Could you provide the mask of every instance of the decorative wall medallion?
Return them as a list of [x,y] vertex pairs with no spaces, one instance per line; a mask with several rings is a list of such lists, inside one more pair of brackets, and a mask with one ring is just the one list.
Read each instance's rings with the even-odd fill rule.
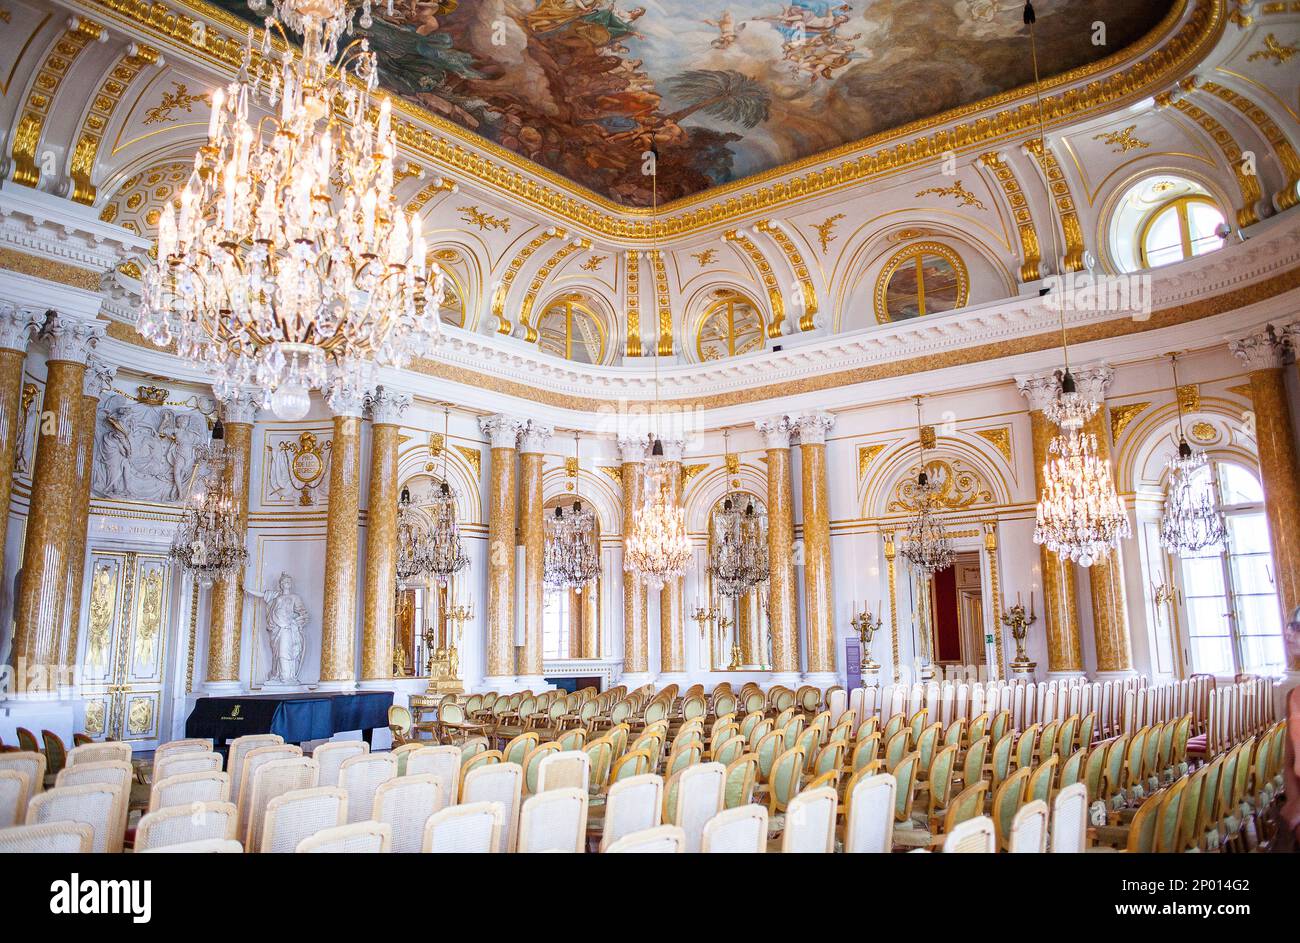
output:
[[159,387],[144,385],[139,385],[135,397],[136,401],[144,405],[153,406],[161,406],[166,402],[167,396],[167,390]]
[[1124,430],[1140,413],[1151,405],[1148,401],[1129,404],[1117,405],[1109,407],[1112,441],[1117,442]]
[[926,449],[932,449],[936,447],[937,440],[935,427],[932,425],[925,425],[920,428],[919,435],[921,446]]
[[151,698],[141,697],[132,700],[128,711],[127,724],[127,733],[134,735],[141,735],[146,734],[152,729],[153,711],[153,703]]
[[999,452],[1009,464],[1012,460],[1011,433],[1009,425],[992,429],[976,430],[975,434],[989,441]]
[[445,440],[443,433],[431,432],[429,436],[428,446],[429,456],[435,459],[441,457],[444,447]]
[[266,447],[271,453],[271,493],[282,498],[290,488],[298,493],[297,505],[305,507],[312,506],[316,500],[315,491],[324,478],[332,451],[332,440],[321,444],[316,434],[310,431],[302,431],[295,440],[281,441],[275,449],[268,443]]
[[1195,412],[1200,410],[1201,406],[1201,401],[1199,385],[1195,384],[1188,384],[1177,387],[1177,395],[1180,406],[1184,412]]
[[701,267],[707,266],[716,261],[717,255],[717,250],[713,248],[709,248],[695,253],[691,253],[691,255]]
[[865,477],[865,473],[868,467],[881,451],[885,448],[885,444],[874,444],[872,445],[863,445],[858,447],[858,480],[860,481]]
[[725,464],[728,475],[734,476],[739,474],[740,464],[740,456],[734,453],[725,455]]
[[[961,510],[979,504],[991,503],[993,499],[991,491],[975,471],[964,468],[960,460],[932,459],[926,462],[925,470],[931,482],[938,485],[937,498],[939,507],[944,510]],[[911,512],[917,510],[917,477],[922,468],[918,465],[908,469],[906,476],[895,486],[893,494],[885,509],[889,512]]]
[[1201,443],[1208,443],[1212,442],[1216,439],[1218,434],[1216,429],[1210,422],[1200,421],[1192,425],[1191,430],[1192,438]]

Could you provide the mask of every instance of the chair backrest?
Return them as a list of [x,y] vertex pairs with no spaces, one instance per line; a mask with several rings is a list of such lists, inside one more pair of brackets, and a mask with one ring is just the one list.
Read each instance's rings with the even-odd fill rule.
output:
[[168,854],[185,853],[229,853],[242,854],[245,850],[238,840],[230,839],[204,839],[195,841],[147,849],[139,849],[140,853]]
[[152,780],[156,781],[184,773],[199,772],[218,772],[222,770],[223,764],[221,754],[210,751],[191,751],[171,754],[160,759],[155,759],[153,769]]
[[540,736],[537,731],[525,731],[510,740],[502,751],[503,758],[505,762],[515,763],[523,766],[524,761],[528,754],[539,742]]
[[151,788],[148,811],[153,812],[164,808],[200,802],[224,802],[229,800],[230,788],[229,774],[222,772],[195,772],[175,775],[154,782]]
[[1008,731],[994,741],[992,750],[991,765],[992,784],[995,788],[1003,782],[1009,774],[1014,742],[1014,734]]
[[425,826],[421,851],[427,853],[494,853],[500,846],[504,815],[501,804],[497,802],[477,802],[448,807],[430,816]]
[[642,774],[623,779],[611,785],[606,800],[603,827],[599,850],[605,850],[609,845],[626,835],[655,827],[660,824],[663,799],[663,778],[655,774]]
[[30,793],[30,785],[26,774],[12,769],[0,769],[0,828],[7,828],[20,824],[24,818]]
[[[724,790],[724,808],[731,808],[751,803],[758,776],[758,758],[754,753],[741,755],[727,765],[726,780]],[[719,758],[714,762],[722,762]]]
[[895,811],[896,821],[901,822],[907,821],[911,817],[914,797],[914,789],[917,778],[919,763],[919,754],[913,752],[906,755],[891,772],[896,780],[896,798]]
[[396,760],[388,753],[376,753],[352,757],[343,763],[340,770],[339,784],[348,795],[348,823],[356,823],[369,819],[373,810],[375,794],[380,785],[396,776]]
[[86,744],[75,747],[67,753],[67,766],[80,764],[106,762],[130,762],[132,757],[132,749],[129,743],[118,741],[108,741]]
[[986,816],[977,816],[958,825],[944,838],[943,853],[993,853],[997,850],[994,822]]
[[347,760],[370,752],[370,745],[363,740],[346,740],[344,741],[332,741],[316,747],[311,756],[319,763],[319,777],[318,782],[320,786],[338,786],[341,765]]
[[293,853],[303,840],[325,829],[345,825],[347,816],[347,793],[339,786],[319,786],[284,793],[268,800],[258,850],[262,853]]
[[45,755],[39,752],[25,751],[14,751],[10,752],[0,752],[0,770],[10,770],[21,774],[26,777],[28,788],[27,795],[29,799],[43,790],[47,764]]
[[132,764],[126,761],[106,760],[92,763],[85,762],[66,766],[56,777],[55,786],[78,786],[94,784],[109,786],[118,791],[117,820],[112,832],[120,838],[125,834],[127,822],[131,785],[134,780],[134,770]]
[[[258,769],[264,764],[283,759],[290,759],[301,756],[301,747],[289,744],[274,744],[255,748],[247,752],[240,769],[240,785],[237,799],[231,798],[236,805],[239,814],[240,826],[239,839],[244,837],[244,824],[249,820],[251,804],[252,785]],[[232,793],[234,792],[232,778]]]
[[238,806],[242,781],[242,770],[245,759],[253,750],[270,746],[280,745],[285,742],[281,736],[273,734],[258,734],[238,737],[230,742],[226,767],[231,779],[231,801]]
[[685,850],[686,838],[682,828],[670,825],[662,825],[654,828],[628,834],[603,849],[606,853],[681,853]]
[[846,789],[848,805],[844,849],[846,853],[890,853],[892,846],[896,801],[896,779],[889,772],[870,775],[854,775]]
[[802,784],[804,754],[801,748],[785,750],[774,762],[769,777],[769,810],[773,815],[784,811],[790,801],[798,792]]
[[1079,782],[1063,787],[1053,801],[1050,836],[1051,840],[1051,851],[1055,853],[1083,853],[1086,847],[1087,811],[1089,796],[1088,787],[1083,783]]
[[249,766],[248,771],[252,774],[245,818],[241,818],[242,841],[246,849],[252,850],[261,849],[266,810],[271,799],[289,792],[315,788],[318,784],[319,766],[313,758],[301,756],[294,756],[260,764],[255,769]]
[[523,767],[516,763],[502,762],[476,768],[465,773],[461,793],[462,803],[497,802],[502,806],[503,822],[498,851],[503,852],[514,852],[517,846],[517,832],[523,781]]
[[556,851],[581,853],[585,847],[588,798],[586,791],[571,787],[551,790],[529,797],[521,806],[518,842],[518,852],[525,853]]
[[786,813],[785,828],[782,835],[781,851],[787,853],[830,853],[834,851],[837,798],[836,790],[828,786],[804,790],[790,800]]
[[909,729],[901,729],[890,737],[885,746],[885,768],[892,770],[908,752],[911,735]]
[[989,785],[987,781],[976,778],[950,801],[944,815],[944,831],[948,832],[961,823],[982,814]]
[[211,739],[201,738],[186,738],[159,744],[155,750],[153,758],[154,769],[157,770],[159,762],[177,755],[189,753],[207,753],[213,751],[213,744]]
[[992,809],[992,814],[998,839],[998,847],[1004,849],[1008,847],[1013,817],[1023,803],[1028,780],[1032,772],[1028,766],[1018,769],[1004,780],[995,791]]
[[701,851],[705,853],[763,853],[767,851],[768,813],[764,805],[748,804],[724,810],[713,817],[704,826],[701,841]]
[[380,784],[375,791],[370,819],[389,824],[392,828],[391,852],[396,853],[416,853],[422,849],[426,824],[431,816],[451,804],[449,785],[442,776],[431,773],[424,773],[393,778]]
[[525,792],[530,795],[538,792],[538,774],[541,761],[549,754],[559,752],[560,746],[552,740],[538,745],[528,753],[524,760],[523,765],[525,772]]
[[190,806],[178,806],[165,808],[147,814],[141,818],[136,827],[134,849],[140,851],[208,839],[233,840],[236,834],[237,818],[235,806],[229,802],[197,803]]
[[451,745],[423,746],[408,756],[405,771],[407,775],[433,774],[442,779],[447,788],[448,804],[454,801],[459,794],[462,760],[462,754],[459,747]]
[[386,853],[391,850],[391,827],[385,823],[365,821],[326,829],[302,841],[295,850],[296,853]]
[[676,785],[675,794],[671,787],[666,817],[669,822],[683,828],[686,833],[688,853],[696,853],[700,850],[703,828],[707,821],[723,809],[726,778],[726,768],[719,763],[711,762],[690,766],[677,775],[669,786]]
[[585,792],[589,789],[590,768],[588,755],[581,750],[565,751],[561,750],[550,754],[542,758],[538,770],[537,791],[541,792],[551,789],[572,787],[581,789]]
[[93,827],[87,824],[69,821],[54,821],[46,824],[32,825],[17,825],[0,829],[0,854],[19,853],[65,854],[70,853],[88,853],[92,851],[95,833]]
[[1047,846],[1047,832],[1048,806],[1042,799],[1032,799],[1016,811],[1012,819],[1008,851],[1012,853],[1045,853]]

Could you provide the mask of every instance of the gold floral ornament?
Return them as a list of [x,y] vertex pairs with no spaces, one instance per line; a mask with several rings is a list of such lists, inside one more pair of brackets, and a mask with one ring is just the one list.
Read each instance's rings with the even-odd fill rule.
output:
[[185,83],[172,81],[172,90],[164,90],[160,102],[146,111],[143,121],[144,125],[157,124],[179,119],[173,112],[180,111],[192,114],[194,105],[198,103],[211,104],[211,93],[191,93]]
[[829,244],[837,238],[834,233],[834,229],[838,222],[845,218],[845,214],[838,213],[829,217],[818,224],[811,224],[811,228],[816,231],[821,252],[825,254],[828,250]]
[[482,212],[476,205],[457,207],[463,222],[477,226],[480,231],[499,230],[506,233],[510,231],[511,222],[508,218],[500,217]]
[[919,198],[926,195],[934,195],[944,197],[952,197],[957,200],[959,206],[969,206],[979,210],[986,210],[985,204],[966,188],[961,180],[956,180],[952,186],[946,187],[930,187],[919,191],[914,195]]
[[1119,131],[1103,132],[1093,136],[1093,140],[1100,140],[1113,149],[1113,153],[1126,153],[1135,149],[1144,149],[1150,147],[1149,143],[1138,138],[1135,134],[1137,126],[1133,124]]
[[1261,60],[1270,60],[1276,65],[1284,64],[1290,61],[1300,50],[1296,44],[1282,44],[1272,32],[1265,36],[1263,47],[1250,54],[1247,58],[1250,62]]
[[[962,510],[978,504],[993,503],[992,492],[976,472],[963,466],[960,460],[948,461],[941,459],[930,459],[925,466],[926,475],[934,490],[933,502],[942,510]],[[907,475],[896,486],[887,507],[887,512],[914,512],[920,509],[917,477],[921,470],[919,466],[908,470]]]

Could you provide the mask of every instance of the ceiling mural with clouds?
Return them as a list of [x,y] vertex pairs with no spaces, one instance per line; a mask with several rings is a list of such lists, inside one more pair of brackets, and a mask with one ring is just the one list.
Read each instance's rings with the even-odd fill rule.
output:
[[[649,205],[650,185],[641,172],[641,155],[652,143],[658,148],[660,201],[692,194],[1031,82],[1032,71],[1020,0],[772,0],[645,0],[638,4],[581,0],[395,0],[391,15],[379,0],[373,25],[364,31],[378,53],[385,88],[620,204]],[[1168,12],[1174,0],[1037,0],[1039,53],[1045,77],[1118,53],[1151,31]],[[257,21],[243,0],[220,0],[220,7]],[[1105,45],[1095,44],[1096,23],[1104,24]]]

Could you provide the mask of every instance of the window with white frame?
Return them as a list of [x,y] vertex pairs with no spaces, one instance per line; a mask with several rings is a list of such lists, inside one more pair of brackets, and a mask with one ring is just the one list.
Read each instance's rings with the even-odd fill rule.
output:
[[1285,667],[1281,623],[1262,488],[1255,474],[1239,464],[1215,460],[1198,471],[1193,479],[1194,485],[1208,490],[1226,520],[1227,546],[1209,548],[1181,558],[1184,603],[1191,671],[1226,676],[1241,674],[1276,674]]
[[570,657],[570,638],[571,618],[570,609],[572,593],[566,589],[554,591],[547,591],[544,597],[543,620],[543,657],[547,659],[565,659]]

